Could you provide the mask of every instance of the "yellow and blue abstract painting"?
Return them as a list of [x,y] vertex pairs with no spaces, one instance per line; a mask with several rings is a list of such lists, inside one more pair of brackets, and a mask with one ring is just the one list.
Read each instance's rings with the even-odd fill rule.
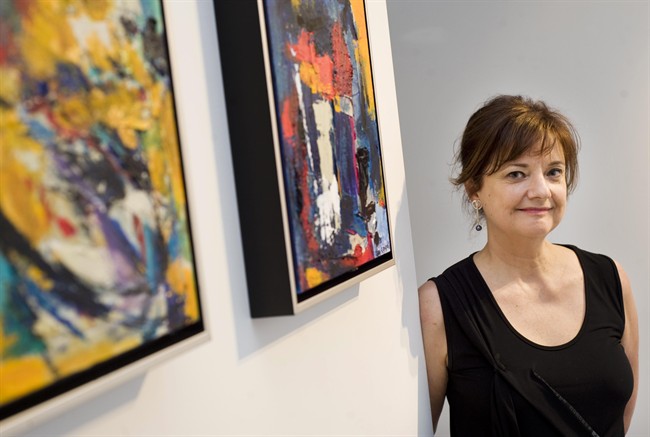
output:
[[166,39],[161,1],[153,0],[1,0],[0,11],[0,418],[4,418],[136,359],[172,343],[203,330]]

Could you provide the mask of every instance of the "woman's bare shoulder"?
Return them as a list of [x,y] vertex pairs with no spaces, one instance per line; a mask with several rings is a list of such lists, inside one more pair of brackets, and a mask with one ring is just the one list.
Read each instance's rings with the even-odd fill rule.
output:
[[423,326],[439,325],[443,319],[443,315],[437,286],[433,280],[429,280],[422,284],[419,288],[420,315]]

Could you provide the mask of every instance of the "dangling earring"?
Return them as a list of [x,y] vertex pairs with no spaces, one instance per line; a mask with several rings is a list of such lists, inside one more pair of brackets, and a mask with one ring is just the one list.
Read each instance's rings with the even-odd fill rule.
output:
[[475,226],[474,226],[476,231],[480,231],[482,230],[482,226],[480,223],[481,218],[480,211],[483,207],[480,201],[481,200],[476,199],[471,201],[471,204],[475,212]]

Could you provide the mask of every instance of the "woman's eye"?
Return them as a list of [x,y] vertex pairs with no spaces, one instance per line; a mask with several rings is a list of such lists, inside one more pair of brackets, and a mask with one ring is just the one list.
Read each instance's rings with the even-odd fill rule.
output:
[[507,177],[513,179],[519,179],[525,177],[524,173],[520,171],[514,171],[507,174]]
[[554,168],[550,170],[549,170],[548,174],[552,177],[559,177],[563,175],[563,169],[559,168]]

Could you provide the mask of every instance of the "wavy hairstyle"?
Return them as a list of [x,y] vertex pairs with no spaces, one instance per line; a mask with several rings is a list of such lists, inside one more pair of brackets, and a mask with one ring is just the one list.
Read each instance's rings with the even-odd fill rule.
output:
[[580,148],[580,139],[574,127],[566,117],[557,111],[547,106],[545,102],[522,96],[499,95],[490,99],[470,117],[463,133],[455,158],[455,163],[460,172],[451,182],[457,186],[465,186],[467,196],[472,195],[482,187],[483,176],[495,173],[506,163],[522,155],[541,143],[540,155],[548,154],[559,143],[563,151],[566,167],[565,174],[568,194],[573,191],[577,182],[578,170],[577,156]]

